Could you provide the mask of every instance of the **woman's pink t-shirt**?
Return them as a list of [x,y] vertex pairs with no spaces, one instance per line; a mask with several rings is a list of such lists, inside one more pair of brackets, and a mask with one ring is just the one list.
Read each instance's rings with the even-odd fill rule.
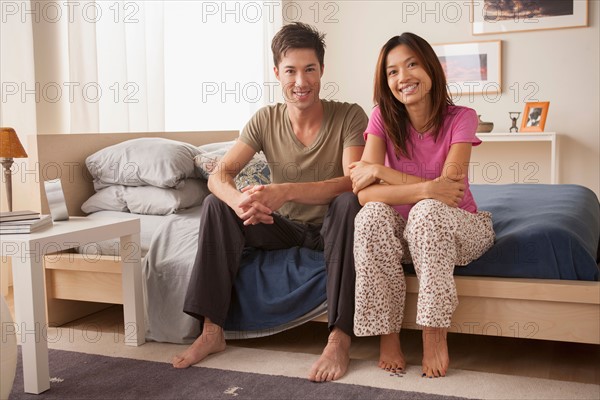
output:
[[[364,135],[367,141],[370,134],[382,138],[386,144],[386,150],[385,165],[401,172],[431,180],[439,177],[452,144],[457,143],[472,143],[474,147],[482,143],[475,135],[478,123],[478,118],[474,110],[466,107],[449,105],[442,129],[436,142],[431,135],[425,134],[421,139],[419,134],[413,127],[409,126],[410,141],[408,149],[410,158],[396,156],[393,143],[385,133],[381,112],[378,105],[373,110],[368,126]],[[474,200],[469,187],[468,178],[465,178],[466,188],[464,197],[459,206],[460,208],[473,213],[477,212],[477,206]],[[406,220],[413,204],[393,206]]]

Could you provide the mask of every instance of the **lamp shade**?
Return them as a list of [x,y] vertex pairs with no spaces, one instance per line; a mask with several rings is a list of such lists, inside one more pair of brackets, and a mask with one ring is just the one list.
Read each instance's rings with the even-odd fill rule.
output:
[[0,157],[5,158],[26,158],[27,154],[22,145],[14,129],[10,128],[0,128]]

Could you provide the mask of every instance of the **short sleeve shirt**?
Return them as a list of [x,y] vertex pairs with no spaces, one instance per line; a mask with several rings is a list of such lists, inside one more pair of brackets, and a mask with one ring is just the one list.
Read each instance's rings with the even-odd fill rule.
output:
[[[367,141],[369,135],[374,135],[384,140],[386,144],[386,150],[385,165],[398,171],[431,180],[440,176],[451,145],[457,143],[471,143],[475,146],[481,144],[481,140],[477,138],[476,133],[478,118],[474,110],[466,107],[458,106],[449,106],[444,120],[442,129],[436,141],[429,135],[421,135],[410,125],[409,130],[410,139],[408,149],[409,157],[397,157],[393,143],[386,134],[380,109],[377,105],[373,110],[369,123],[364,135]],[[477,212],[477,207],[469,187],[468,178],[465,178],[466,188],[464,197],[458,207],[473,213]],[[392,206],[407,220],[412,204]]]
[[[323,181],[344,176],[342,160],[343,150],[351,146],[364,146],[363,134],[368,122],[368,118],[360,106],[354,104],[321,100],[323,105],[323,122],[314,142],[308,146],[304,146],[297,138],[293,131],[286,104],[278,104],[262,108],[254,115],[242,131],[240,140],[258,152],[263,151],[268,162],[272,183],[299,183]],[[288,202],[277,211],[289,219],[305,223],[321,224],[328,206],[310,205]]]

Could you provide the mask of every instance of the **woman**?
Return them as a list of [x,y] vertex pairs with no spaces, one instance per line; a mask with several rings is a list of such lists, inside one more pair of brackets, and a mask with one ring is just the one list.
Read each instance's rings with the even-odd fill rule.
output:
[[422,376],[433,377],[445,376],[449,363],[446,335],[454,311],[458,303],[453,276],[454,265],[464,265],[481,256],[493,244],[494,236],[490,212],[479,212],[469,189],[467,174],[472,146],[482,143],[475,135],[478,119],[474,110],[453,105],[447,90],[444,72],[435,52],[425,40],[411,33],[405,33],[389,40],[381,50],[376,70],[374,96],[375,106],[365,134],[366,146],[361,161],[351,164],[352,187],[364,207],[355,219],[356,306],[354,331],[357,336],[381,335],[379,367],[388,370],[404,370],[405,364],[399,337],[403,317],[406,288],[401,262],[413,262],[419,282],[419,288],[416,323],[423,327],[423,345]]

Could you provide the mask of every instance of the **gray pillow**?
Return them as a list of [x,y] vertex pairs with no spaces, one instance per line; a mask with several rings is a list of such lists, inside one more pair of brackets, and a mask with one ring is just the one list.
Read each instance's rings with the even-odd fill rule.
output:
[[[239,173],[235,178],[236,187],[239,189],[249,185],[270,184],[270,171],[266,159],[262,153],[257,153],[252,159]],[[225,154],[233,145],[236,141],[223,142],[207,144],[199,147],[201,153],[194,158],[194,162],[198,169],[201,176],[207,179],[212,174],[218,163]]]
[[206,181],[199,179],[187,179],[177,188],[160,188],[152,186],[139,186],[135,187],[119,185],[114,185],[100,190],[88,199],[82,206],[82,210],[87,214],[103,210],[116,211],[126,211],[137,214],[166,215],[188,208],[200,205],[209,192]]
[[86,165],[92,176],[95,189],[98,190],[111,185],[138,186],[144,186],[148,185],[165,188],[177,187],[184,179],[199,177],[194,164],[194,157],[200,153],[197,147],[190,144],[163,138],[140,138],[123,142],[103,149],[89,156],[86,160]]

